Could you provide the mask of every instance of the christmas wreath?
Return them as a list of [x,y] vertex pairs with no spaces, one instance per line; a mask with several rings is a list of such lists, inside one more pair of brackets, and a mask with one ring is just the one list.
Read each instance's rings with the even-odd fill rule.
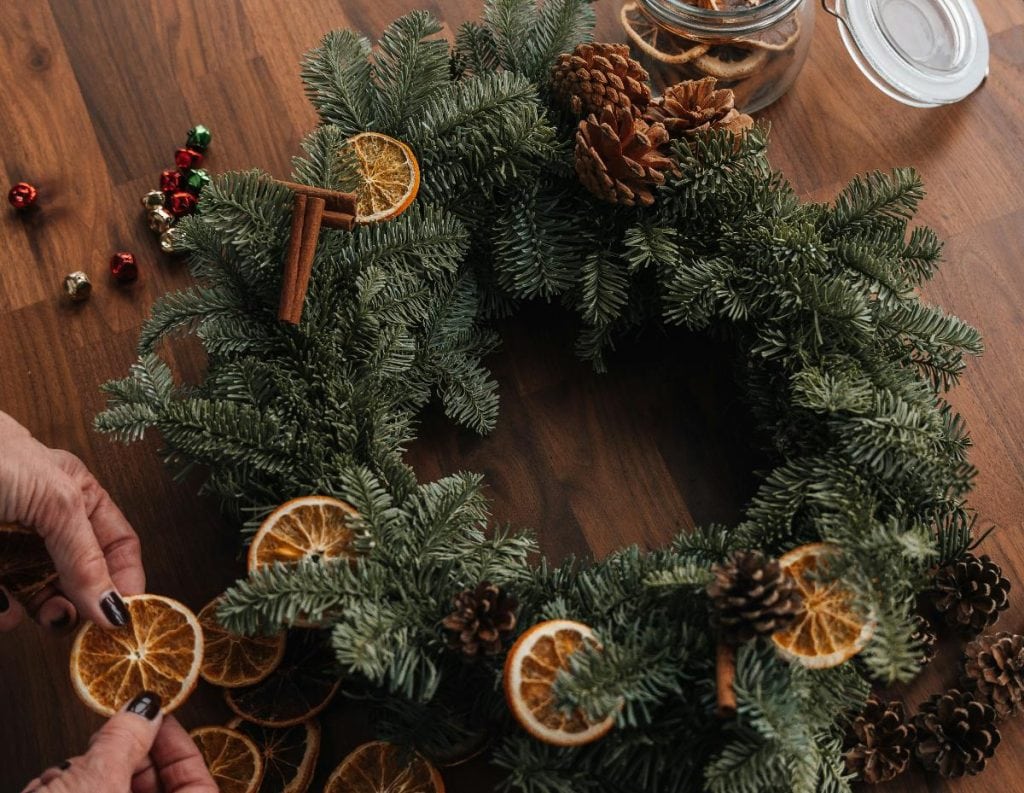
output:
[[[141,333],[138,361],[125,379],[105,385],[111,401],[96,426],[129,441],[155,427],[174,467],[204,470],[203,491],[220,498],[247,538],[295,507],[343,510],[344,552],[308,554],[293,563],[257,564],[222,597],[217,615],[226,628],[248,634],[294,625],[324,627],[346,686],[380,705],[379,733],[435,759],[454,756],[484,734],[511,787],[527,791],[847,791],[852,775],[876,782],[896,775],[914,752],[927,768],[949,775],[978,772],[998,741],[995,718],[1015,709],[1022,692],[1020,637],[979,638],[968,655],[968,689],[936,695],[911,722],[900,703],[869,699],[872,684],[910,680],[926,660],[939,622],[972,637],[996,620],[1009,586],[994,562],[971,555],[974,520],[964,501],[973,479],[967,430],[944,396],[982,345],[973,327],[921,301],[916,288],[934,272],[942,246],[931,229],[909,225],[923,191],[911,169],[857,177],[830,204],[803,202],[766,160],[767,129],[733,108],[731,93],[707,81],[679,84],[653,99],[644,71],[623,45],[588,44],[593,11],[585,0],[488,0],[481,22],[462,25],[452,46],[428,13],[412,13],[391,24],[375,47],[351,30],[331,33],[305,59],[302,78],[322,120],[294,164],[294,182],[331,191],[349,190],[357,176],[350,140],[370,130],[405,142],[422,174],[416,201],[393,220],[322,232],[299,325],[277,320],[295,191],[259,171],[220,175],[204,190],[198,213],[178,225],[198,285],[159,300]],[[771,462],[739,525],[700,528],[651,553],[628,547],[600,561],[548,564],[530,536],[490,526],[480,475],[465,473],[422,484],[402,458],[422,407],[435,398],[454,422],[485,434],[498,420],[498,389],[481,359],[499,343],[487,321],[530,299],[557,300],[580,318],[577,352],[601,370],[616,337],[657,322],[720,334],[735,346],[735,370]],[[162,338],[182,329],[199,337],[209,357],[204,381],[179,385],[155,349]]]

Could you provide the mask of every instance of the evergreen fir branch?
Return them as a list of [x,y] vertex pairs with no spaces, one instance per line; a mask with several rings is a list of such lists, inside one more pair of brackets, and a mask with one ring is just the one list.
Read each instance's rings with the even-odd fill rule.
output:
[[535,0],[485,0],[482,20],[493,36],[501,66],[508,71],[525,73],[525,55],[522,44],[527,41],[536,11]]
[[[162,296],[153,306],[150,314],[143,326],[138,344],[138,353],[143,356],[153,352],[159,341],[176,330],[188,330],[201,322],[206,323],[220,317],[236,317],[243,320],[247,318],[247,313],[238,293],[227,288],[197,286]],[[261,336],[264,330],[259,326]]]
[[924,190],[916,170],[909,168],[899,168],[888,174],[877,171],[853,178],[836,199],[826,223],[825,232],[829,238],[835,238],[840,234],[859,230],[878,218],[910,219],[924,195]]
[[307,53],[302,68],[302,77],[307,95],[325,124],[336,125],[345,137],[376,128],[377,120],[376,112],[377,100],[369,59],[371,48],[368,40],[349,30],[339,30],[327,34],[318,47]]
[[455,39],[455,52],[463,64],[465,69],[464,74],[469,77],[495,71],[499,68],[500,63],[497,45],[491,30],[475,22],[467,21],[458,28]]
[[441,89],[449,84],[448,43],[442,39],[428,39],[442,31],[441,25],[426,11],[413,11],[393,22],[383,33],[374,52],[373,77],[377,87],[375,97],[375,123],[379,130],[405,139],[410,130],[412,121],[420,115],[421,108]]
[[361,181],[358,169],[358,161],[351,147],[346,144],[352,134],[342,127],[331,124],[326,124],[317,128],[301,142],[307,157],[293,157],[293,179],[299,183],[312,185],[340,191],[351,192],[357,189]]
[[544,0],[536,14],[529,33],[525,40],[525,55],[521,62],[521,71],[539,85],[544,85],[559,54],[572,51],[579,43],[588,41],[595,22],[595,16],[589,0]]

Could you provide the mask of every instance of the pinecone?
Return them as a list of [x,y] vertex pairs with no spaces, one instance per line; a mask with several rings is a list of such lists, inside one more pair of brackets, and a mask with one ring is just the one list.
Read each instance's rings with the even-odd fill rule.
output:
[[992,707],[977,700],[971,694],[952,689],[944,694],[936,694],[923,704],[913,720],[917,730],[916,756],[926,770],[938,773],[947,779],[980,773],[984,768],[987,759],[992,756],[1001,738],[995,723],[995,713]]
[[768,635],[788,626],[793,620],[801,608],[801,597],[793,579],[783,572],[779,562],[756,551],[738,551],[729,561],[712,567],[714,577],[706,589],[714,607],[716,621],[725,639],[734,643],[749,641],[755,637]]
[[467,658],[474,658],[481,654],[491,656],[501,652],[504,641],[510,637],[515,627],[517,602],[514,597],[490,582],[482,582],[474,589],[466,589],[453,598],[454,610],[441,622],[450,648],[460,650]]
[[915,627],[911,635],[911,640],[920,648],[920,654],[918,658],[918,663],[922,668],[932,661],[937,651],[937,635],[934,628],[928,619],[920,615],[914,615]]
[[963,557],[939,570],[935,576],[929,599],[936,610],[950,627],[955,627],[968,636],[975,635],[996,622],[999,613],[1009,607],[1008,595],[1011,583],[1002,575],[1001,568],[985,554],[979,558],[967,552]]
[[667,133],[661,124],[647,125],[642,119],[634,119],[629,109],[608,107],[602,110],[599,118],[593,113],[580,122],[576,138],[575,167],[582,184],[595,195],[611,203],[649,206],[655,202],[651,187],[665,183],[665,172],[674,166],[672,160],[659,153],[659,147],[668,141]]
[[652,100],[643,117],[650,123],[660,122],[665,126],[671,138],[693,137],[711,130],[727,129],[734,134],[740,134],[753,125],[753,118],[736,110],[733,91],[729,89],[715,89],[716,81],[712,76],[698,80],[680,82],[666,89],[663,96]]
[[915,726],[908,721],[903,703],[899,701],[885,702],[871,695],[860,714],[850,723],[844,746],[844,758],[848,772],[856,775],[857,779],[872,784],[886,782],[903,772],[908,766],[916,734]]
[[600,113],[606,105],[627,110],[634,116],[641,116],[651,99],[648,74],[639,62],[629,57],[629,46],[624,44],[585,43],[577,46],[574,52],[560,55],[553,69],[552,78],[552,93],[557,100],[571,109],[578,116]]
[[992,635],[982,636],[968,644],[965,649],[964,675],[966,687],[975,689],[979,699],[989,704],[994,708],[997,718],[1005,718],[1018,710],[1024,697],[1024,636],[1001,632]]

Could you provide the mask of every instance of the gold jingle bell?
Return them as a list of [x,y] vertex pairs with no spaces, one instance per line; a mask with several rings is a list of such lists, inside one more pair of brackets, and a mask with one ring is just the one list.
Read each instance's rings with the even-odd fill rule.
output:
[[63,288],[65,293],[70,300],[74,302],[80,302],[86,300],[90,295],[92,286],[91,282],[86,273],[79,271],[75,271],[65,276],[63,283]]

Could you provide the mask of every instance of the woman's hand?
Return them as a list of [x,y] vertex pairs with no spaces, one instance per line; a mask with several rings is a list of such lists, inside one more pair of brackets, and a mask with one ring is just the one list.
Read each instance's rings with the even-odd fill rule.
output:
[[[27,606],[32,616],[43,625],[63,631],[75,623],[80,615],[102,626],[121,627],[131,619],[121,596],[144,592],[145,582],[138,537],[119,509],[77,456],[48,448],[34,439],[27,430],[10,417],[0,411],[0,522],[16,522],[35,529],[43,539],[59,575],[59,586],[49,586]],[[0,589],[0,632],[12,629],[20,620],[24,608]]]
[[111,718],[91,739],[88,751],[44,772],[23,789],[23,793],[217,793],[218,789],[210,775],[195,744],[176,720],[161,714],[159,696],[145,691],[131,701],[123,710]]

